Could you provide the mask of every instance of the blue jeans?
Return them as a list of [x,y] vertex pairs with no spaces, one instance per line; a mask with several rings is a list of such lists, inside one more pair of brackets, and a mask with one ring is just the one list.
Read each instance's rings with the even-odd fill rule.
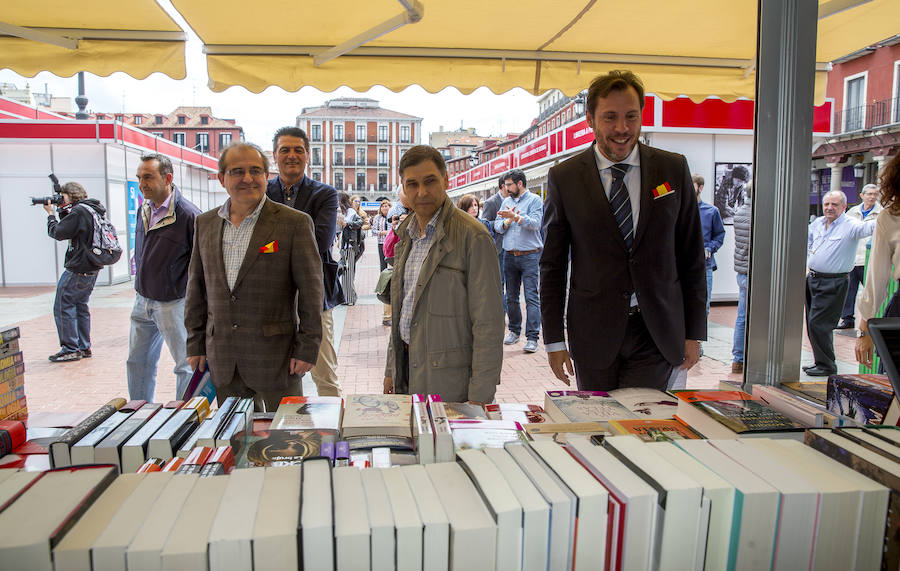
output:
[[60,346],[63,352],[69,353],[77,351],[90,349],[90,317],[88,302],[96,282],[97,272],[89,274],[79,274],[64,270],[58,282],[53,312],[58,334]]
[[539,263],[541,252],[537,252],[520,256],[513,256],[505,251],[504,256],[504,265],[507,313],[509,318],[509,331],[520,336],[522,327],[522,318],[519,300],[520,287],[524,287],[527,317],[526,322],[525,335],[528,340],[538,340],[540,331],[540,301],[538,288],[539,284]]
[[732,352],[733,358],[733,362],[744,363],[745,330],[746,320],[748,274],[737,273],[736,277],[739,290],[738,305],[733,337],[733,348]]
[[[184,323],[184,298],[171,301],[155,301],[136,294],[134,305],[130,316],[129,353],[126,365],[129,396],[131,400],[144,400],[154,402],[157,368],[163,342],[164,340],[175,363],[174,372],[176,379],[176,393],[174,399],[182,399],[193,372],[187,362],[186,345],[187,332]],[[164,401],[173,399],[164,398],[159,400]]]
[[707,295],[706,304],[706,311],[707,319],[709,314],[712,288],[713,280],[713,270],[711,267],[707,267],[706,270]]

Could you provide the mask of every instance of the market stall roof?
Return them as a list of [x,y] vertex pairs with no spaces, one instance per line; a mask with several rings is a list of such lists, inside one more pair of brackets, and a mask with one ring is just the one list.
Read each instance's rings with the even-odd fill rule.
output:
[[[594,75],[616,68],[629,68],[641,76],[648,90],[666,99],[686,94],[697,102],[712,94],[729,101],[755,95],[755,59],[757,35],[757,0],[684,0],[676,2],[653,0],[562,0],[550,3],[543,0],[349,0],[321,3],[290,3],[279,0],[258,0],[249,11],[243,0],[219,0],[212,9],[205,0],[173,0],[173,4],[204,42],[211,88],[218,92],[237,84],[257,93],[274,84],[292,92],[308,84],[328,92],[344,84],[360,92],[379,84],[396,91],[416,83],[432,93],[452,85],[465,94],[483,85],[498,93],[519,86],[537,94],[555,87],[571,96],[583,89]],[[900,5],[897,0],[820,0],[817,56],[816,103],[824,98],[826,63],[897,33]]]
[[90,0],[83,2],[68,0],[6,0],[0,4],[0,69],[8,68],[22,75],[33,76],[41,71],[49,71],[60,76],[70,76],[82,70],[103,76],[119,71],[141,79],[154,72],[161,72],[175,79],[186,78],[185,55],[185,33],[154,0]]

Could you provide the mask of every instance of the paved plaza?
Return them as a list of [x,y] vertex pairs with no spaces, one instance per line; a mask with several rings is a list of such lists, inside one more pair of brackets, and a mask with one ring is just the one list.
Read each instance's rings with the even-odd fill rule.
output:
[[[21,327],[20,345],[25,357],[28,409],[34,412],[93,410],[115,396],[127,398],[125,367],[128,348],[129,316],[134,297],[133,285],[129,282],[111,286],[97,286],[91,299],[93,357],[70,363],[51,363],[46,357],[59,349],[52,311],[55,286],[0,288],[0,327]],[[382,306],[373,293],[379,272],[377,248],[374,238],[370,237],[363,257],[357,267],[356,287],[360,297],[355,307],[339,306],[334,312],[339,361],[338,375],[346,394],[381,392],[389,328],[382,325]],[[505,347],[501,381],[495,398],[499,402],[543,403],[543,391],[566,388],[551,374],[542,344],[537,354],[524,354],[521,342]],[[723,379],[740,380],[742,376],[730,374],[732,338],[736,304],[713,305],[710,316],[708,337],[700,363],[688,372],[688,388],[714,388]],[[172,359],[164,346],[156,388],[156,401],[163,402],[174,399],[175,382]],[[854,338],[850,332],[835,333],[835,346],[840,373],[858,371],[853,355]],[[803,364],[813,363],[809,344],[804,334]],[[308,376],[303,380],[307,394],[314,393],[315,389]],[[735,279],[724,270],[718,270],[714,279]]]

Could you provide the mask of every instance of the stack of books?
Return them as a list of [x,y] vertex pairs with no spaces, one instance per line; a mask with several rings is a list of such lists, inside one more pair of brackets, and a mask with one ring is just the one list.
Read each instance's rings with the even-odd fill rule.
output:
[[0,332],[0,420],[15,420],[27,417],[27,406],[24,383],[24,359],[19,347],[20,327],[14,327]]

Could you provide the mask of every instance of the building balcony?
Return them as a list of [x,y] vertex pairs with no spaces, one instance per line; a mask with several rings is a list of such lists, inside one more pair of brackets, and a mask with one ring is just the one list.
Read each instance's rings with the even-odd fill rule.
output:
[[900,123],[900,97],[873,102],[863,106],[846,108],[835,113],[835,128],[836,134],[842,134],[871,129]]
[[319,159],[313,159],[310,164],[313,166],[322,166],[322,161]]
[[337,158],[332,161],[332,165],[335,166],[345,166],[345,160],[343,159],[337,159]]
[[400,143],[403,144],[410,144],[410,138],[408,137],[401,137],[400,139]]
[[332,142],[344,142],[344,137],[342,136],[334,136]]
[[322,138],[321,135],[314,135],[310,137],[311,142],[315,142],[318,143],[322,142]]

